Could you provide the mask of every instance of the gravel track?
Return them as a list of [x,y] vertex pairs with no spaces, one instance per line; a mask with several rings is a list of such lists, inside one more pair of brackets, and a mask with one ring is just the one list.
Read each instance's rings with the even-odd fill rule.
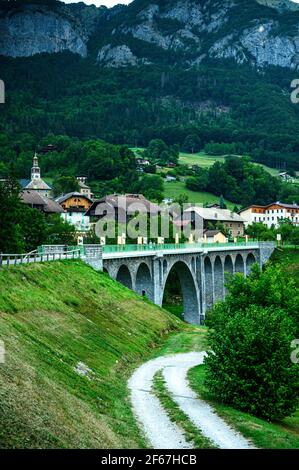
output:
[[249,449],[254,447],[244,437],[224,422],[207,403],[197,397],[188,384],[187,375],[189,369],[199,365],[203,364],[205,353],[201,351],[160,357],[147,362],[137,369],[129,380],[128,384],[131,394],[131,399],[134,412],[152,448],[157,449],[188,449],[193,448],[192,443],[186,441],[183,431],[174,423],[170,419],[152,390],[154,377],[157,372],[162,371],[165,380],[165,384],[172,398],[188,418],[199,430],[205,436],[218,447],[222,449]]

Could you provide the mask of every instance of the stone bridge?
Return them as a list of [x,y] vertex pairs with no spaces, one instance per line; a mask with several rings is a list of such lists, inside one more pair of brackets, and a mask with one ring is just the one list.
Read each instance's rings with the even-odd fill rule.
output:
[[242,273],[245,277],[249,274],[253,264],[257,263],[262,267],[270,257],[275,247],[274,243],[257,243],[238,244],[212,245],[191,244],[178,247],[174,245],[167,245],[159,247],[144,246],[121,246],[112,248],[105,246],[102,255],[102,269],[114,279],[141,295],[146,296],[156,304],[162,306],[165,288],[171,272],[175,270],[180,281],[183,298],[184,318],[188,323],[198,324],[203,322],[207,311],[212,307],[215,302],[224,298],[226,294],[225,283],[226,274]]

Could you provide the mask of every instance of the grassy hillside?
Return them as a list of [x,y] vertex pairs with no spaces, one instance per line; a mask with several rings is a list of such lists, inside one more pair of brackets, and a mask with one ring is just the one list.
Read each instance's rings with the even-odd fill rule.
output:
[[[186,188],[185,182],[181,181],[174,181],[170,182],[164,182],[164,194],[165,198],[170,198],[174,199],[183,194],[188,195],[189,202],[193,203],[210,204],[215,203],[219,203],[219,197],[213,194],[208,192],[204,192],[192,191]],[[235,204],[225,200],[227,207],[233,209]]]
[[4,341],[6,350],[5,363],[0,365],[0,448],[43,448],[47,447],[64,448],[76,447],[105,448],[124,448],[141,447],[145,445],[135,423],[127,396],[126,380],[135,365],[145,361],[167,332],[178,327],[179,321],[166,312],[135,295],[103,274],[98,273],[79,261],[67,261],[46,264],[31,265],[0,272],[0,339]]
[[[212,156],[207,154],[203,151],[193,154],[181,152],[179,160],[180,163],[188,166],[197,165],[202,168],[207,168],[211,167],[214,163],[218,162],[222,163],[225,161],[226,155],[220,156]],[[279,170],[261,164],[255,163],[260,166],[261,166],[272,176],[276,176],[279,174]]]
[[185,165],[189,166],[196,165],[200,166],[202,168],[208,168],[214,164],[215,162],[219,162],[223,163],[225,159],[224,155],[219,157],[207,155],[204,151],[193,154],[191,154],[183,152],[180,153],[179,163]]

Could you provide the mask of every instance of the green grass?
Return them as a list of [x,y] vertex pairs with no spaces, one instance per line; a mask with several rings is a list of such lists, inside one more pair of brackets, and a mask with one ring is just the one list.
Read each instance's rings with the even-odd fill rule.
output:
[[179,428],[181,428],[185,436],[186,440],[194,445],[194,448],[202,449],[206,449],[215,448],[216,446],[198,430],[188,418],[180,409],[179,407],[170,395],[165,385],[165,381],[161,372],[158,372],[154,378],[154,384],[153,389],[154,393],[160,401],[163,407],[167,413],[170,419],[177,424]]
[[[144,300],[110,279],[107,275],[99,273],[77,260],[31,265],[0,271],[0,339],[4,341],[6,350],[6,362],[0,365],[0,448],[137,448],[146,446],[132,413],[126,383],[133,369],[152,355],[168,333],[180,327],[181,322],[170,314]],[[79,361],[85,364],[92,370],[87,378],[80,376],[75,369]]]
[[163,304],[163,308],[171,313],[181,320],[183,320],[183,305],[173,305]]
[[190,384],[199,397],[211,404],[219,416],[241,433],[247,438],[251,440],[256,447],[268,449],[299,449],[299,411],[292,417],[276,423],[271,423],[248,414],[234,409],[230,407],[215,401],[207,389],[204,384],[205,374],[205,366],[199,366],[190,370],[188,375]]
[[[164,182],[164,194],[165,198],[169,198],[174,199],[183,194],[188,195],[189,202],[194,203],[207,204],[211,204],[215,203],[219,204],[219,197],[211,193],[205,192],[195,192],[190,190],[185,187],[185,182],[181,181],[175,181],[171,182]],[[234,209],[232,208],[236,205],[226,200],[225,202],[228,208]]]
[[225,160],[225,156],[219,156],[221,157],[207,155],[206,153],[202,151],[195,154],[186,153],[182,152],[180,154],[179,163],[188,166],[197,165],[202,168],[208,168],[212,166],[215,162],[219,162],[223,163]]
[[[202,151],[195,154],[191,154],[182,152],[180,154],[179,163],[189,166],[196,165],[200,166],[202,168],[208,168],[212,166],[215,162],[219,162],[223,163],[228,155],[218,156],[212,156],[207,154],[203,151]],[[263,167],[270,175],[274,176],[278,176],[280,171],[274,168],[269,167],[265,165],[256,163],[258,165]]]
[[202,351],[206,349],[207,345],[207,331],[208,331],[206,327],[196,327],[185,324],[184,325],[183,331],[173,333],[165,340],[163,344],[159,350],[155,351],[153,357],[157,357],[163,355],[182,353],[193,351]]

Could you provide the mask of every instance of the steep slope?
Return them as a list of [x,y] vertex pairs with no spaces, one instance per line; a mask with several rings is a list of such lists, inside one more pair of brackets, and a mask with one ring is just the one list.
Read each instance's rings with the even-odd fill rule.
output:
[[0,365],[0,448],[42,448],[51,447],[68,448],[72,447],[87,448],[141,447],[145,445],[136,426],[127,398],[126,379],[136,365],[144,360],[166,332],[177,327],[179,322],[164,311],[145,301],[102,274],[97,273],[79,261],[28,266],[0,272],[0,337],[6,348],[5,363]]

